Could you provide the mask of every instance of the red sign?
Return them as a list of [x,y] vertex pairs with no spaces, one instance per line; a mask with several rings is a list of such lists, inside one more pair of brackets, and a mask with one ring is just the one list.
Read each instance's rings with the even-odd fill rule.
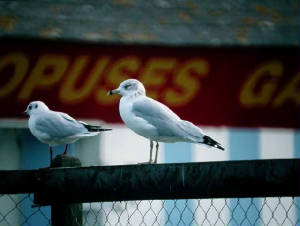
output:
[[66,112],[76,118],[86,118],[99,119],[109,122],[121,122],[118,109],[118,97],[105,95],[109,90],[117,88],[120,82],[128,78],[137,78],[146,86],[147,95],[165,104],[175,111],[180,117],[200,125],[251,127],[281,127],[300,128],[299,57],[299,50],[295,48],[212,48],[189,47],[134,46],[87,44],[57,42],[14,40],[3,40],[0,49],[0,102],[1,106],[0,117],[5,118],[15,118],[19,113],[24,111],[28,103],[33,100],[43,100],[51,109]]

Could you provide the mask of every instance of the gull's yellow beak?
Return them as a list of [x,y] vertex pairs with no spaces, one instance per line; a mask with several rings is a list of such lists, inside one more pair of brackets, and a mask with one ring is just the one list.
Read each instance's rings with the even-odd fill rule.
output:
[[28,114],[29,112],[28,107],[23,113],[23,115],[30,115]]
[[119,89],[115,89],[113,90],[112,90],[108,92],[107,93],[108,96],[115,94],[120,94],[120,90]]

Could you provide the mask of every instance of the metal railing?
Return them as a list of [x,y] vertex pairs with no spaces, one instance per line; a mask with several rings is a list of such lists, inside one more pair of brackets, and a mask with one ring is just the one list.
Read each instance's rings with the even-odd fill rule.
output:
[[[94,225],[252,225],[299,225],[300,221],[300,163],[298,158],[288,160],[266,160],[173,164],[144,165],[58,168],[53,169],[24,171],[0,171],[0,226],[9,225],[83,225],[87,226]],[[59,160],[65,162],[64,158]]]

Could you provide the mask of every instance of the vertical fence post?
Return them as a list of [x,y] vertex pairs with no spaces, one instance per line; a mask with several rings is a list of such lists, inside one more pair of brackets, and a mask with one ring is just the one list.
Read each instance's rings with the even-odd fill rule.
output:
[[[55,203],[51,205],[51,218],[52,226],[82,226],[82,203],[78,204],[60,204],[62,203],[55,204]],[[51,163],[51,168],[62,167],[77,167],[81,166],[81,163],[79,159],[72,156],[66,155],[58,155]]]

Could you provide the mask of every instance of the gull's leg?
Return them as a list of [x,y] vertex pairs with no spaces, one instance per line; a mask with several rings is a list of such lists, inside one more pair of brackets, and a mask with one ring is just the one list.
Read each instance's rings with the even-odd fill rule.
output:
[[50,165],[47,167],[43,167],[39,169],[49,169],[51,166],[52,161],[53,157],[53,151],[52,146],[49,145],[50,159]]
[[62,154],[64,155],[68,154],[67,153],[68,144],[66,144],[64,153]]
[[150,156],[149,161],[140,163],[137,164],[152,164],[153,163],[152,160],[152,154],[153,146],[153,142],[154,141],[150,140]]
[[151,165],[152,161],[152,154],[153,146],[153,142],[154,141],[150,140],[150,155],[149,162]]
[[156,153],[154,162],[156,165],[157,161],[158,153],[159,144],[156,140]]

